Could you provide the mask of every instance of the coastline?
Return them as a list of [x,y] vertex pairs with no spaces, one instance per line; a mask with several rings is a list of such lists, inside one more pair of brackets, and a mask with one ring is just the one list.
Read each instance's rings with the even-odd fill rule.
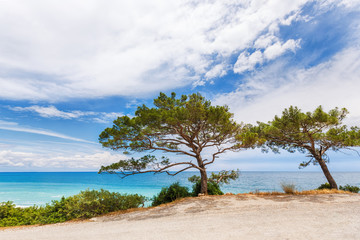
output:
[[[100,175],[94,172],[77,173],[69,172],[48,173],[40,172],[38,173],[0,173],[0,202],[12,201],[18,206],[23,206],[44,205],[54,200],[59,200],[63,196],[67,197],[75,195],[87,189],[93,189],[97,190],[104,189],[113,192],[117,192],[131,194],[140,194],[150,198],[159,193],[161,189],[177,181],[181,184],[191,189],[192,185],[187,179],[196,172],[185,172],[173,177],[165,175],[144,174],[121,179],[116,175]],[[258,191],[266,192],[281,191],[281,182],[294,183],[298,191],[315,189],[326,181],[322,172],[288,172],[270,171],[266,172],[258,171],[242,171],[239,179],[221,187],[223,192],[231,192],[237,194]],[[348,184],[356,186],[360,186],[360,172],[335,172],[334,175],[339,185],[343,185]]]
[[236,239],[244,238],[249,239],[360,239],[360,194],[280,195],[268,195],[262,196],[246,194],[239,195],[209,196],[185,199],[157,207],[126,212],[121,214],[110,214],[85,221],[39,226],[8,228],[0,230],[0,239],[55,239],[85,239],[89,240],[102,239],[116,239],[120,236],[124,239]]

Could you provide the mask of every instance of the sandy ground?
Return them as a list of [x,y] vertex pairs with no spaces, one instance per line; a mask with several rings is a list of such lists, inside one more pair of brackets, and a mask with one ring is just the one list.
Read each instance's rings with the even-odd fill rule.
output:
[[203,197],[188,199],[176,203],[150,209],[95,218],[88,221],[58,224],[33,227],[11,228],[0,230],[0,239],[13,240],[23,240],[32,239],[41,240],[80,239],[84,240],[117,239],[182,239],[308,239],[360,239],[360,194],[328,194],[326,195],[299,195],[295,196],[287,195],[259,197],[250,195],[211,197]]

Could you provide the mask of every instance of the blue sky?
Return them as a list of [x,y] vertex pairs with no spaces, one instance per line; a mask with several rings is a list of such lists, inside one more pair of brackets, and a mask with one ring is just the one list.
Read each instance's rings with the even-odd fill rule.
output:
[[[100,1],[96,0],[72,1],[9,1],[0,2],[0,171],[97,171],[100,166],[114,162],[124,157],[121,153],[103,149],[98,142],[98,136],[117,116],[132,115],[139,104],[151,104],[160,92],[183,94],[200,92],[215,104],[229,106],[236,120],[251,123],[270,120],[285,108],[295,104],[305,111],[310,111],[322,104],[326,110],[337,106],[348,108],[350,112],[346,125],[360,125],[360,2],[355,0],[291,1],[262,0],[252,1],[160,1]],[[304,155],[284,153],[278,155],[262,153],[258,150],[249,150],[222,156],[209,170],[216,170],[238,168],[244,171],[268,170],[297,171],[298,164],[304,160]],[[360,171],[360,157],[351,152],[331,154],[330,169],[336,171]],[[319,168],[312,166],[300,171],[315,171]]]

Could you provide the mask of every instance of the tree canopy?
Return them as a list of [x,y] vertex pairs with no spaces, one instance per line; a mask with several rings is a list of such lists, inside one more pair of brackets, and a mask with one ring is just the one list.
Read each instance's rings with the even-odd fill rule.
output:
[[[158,151],[183,155],[183,161],[171,162],[166,156],[159,159],[155,156],[149,155],[136,159],[121,160],[117,163],[100,168],[100,172],[120,173],[124,176],[140,173],[151,172],[159,173],[164,172],[171,175],[193,168],[200,171],[201,179],[201,192],[207,194],[207,176],[206,169],[207,165],[212,164],[219,155],[228,151],[237,151],[242,149],[253,148],[260,142],[257,133],[251,132],[249,125],[237,123],[232,119],[233,115],[226,106],[212,106],[210,102],[198,93],[187,95],[182,95],[179,99],[174,92],[169,96],[161,92],[159,97],[154,100],[154,107],[139,106],[134,117],[123,116],[116,119],[112,128],[107,128],[100,134],[99,139],[103,146],[116,150],[122,150],[126,153]],[[210,153],[208,158],[203,158],[203,150]],[[170,172],[176,166],[182,169]]]
[[349,112],[344,108],[340,109],[336,108],[325,113],[320,105],[314,112],[308,112],[304,113],[296,107],[291,107],[283,111],[282,116],[277,116],[267,124],[261,122],[259,125],[263,135],[267,140],[266,145],[276,152],[281,148],[290,152],[298,151],[302,153],[308,153],[308,160],[301,163],[299,167],[305,167],[312,163],[320,166],[332,189],[337,188],[337,184],[331,175],[327,167],[329,160],[327,153],[328,150],[337,151],[344,149],[350,149],[353,147],[360,146],[360,131],[358,127],[353,127],[349,128],[342,123]]

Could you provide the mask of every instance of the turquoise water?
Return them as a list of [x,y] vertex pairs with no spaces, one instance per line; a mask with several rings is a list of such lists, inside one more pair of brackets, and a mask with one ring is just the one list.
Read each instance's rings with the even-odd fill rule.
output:
[[[179,181],[182,185],[190,187],[192,185],[186,179],[197,172],[185,172],[175,176],[169,176],[165,174],[143,174],[131,176],[123,179],[116,175],[102,174],[100,175],[94,172],[57,172],[53,173],[45,172],[23,172],[15,173],[11,173],[0,173],[0,202],[7,201],[13,201],[16,205],[21,206],[43,205],[59,199],[63,196],[70,196],[78,193],[82,190],[89,189],[104,189],[124,193],[138,193],[146,196],[151,197],[160,191],[162,187],[167,186],[174,182]],[[262,191],[281,191],[281,184],[282,182],[295,184],[298,190],[305,190],[314,189],[326,181],[323,173],[319,172],[242,172],[239,178],[229,185],[225,185],[221,188],[224,192],[243,193],[257,190]],[[360,172],[334,172],[333,176],[339,185],[343,185],[347,184],[360,186]]]

